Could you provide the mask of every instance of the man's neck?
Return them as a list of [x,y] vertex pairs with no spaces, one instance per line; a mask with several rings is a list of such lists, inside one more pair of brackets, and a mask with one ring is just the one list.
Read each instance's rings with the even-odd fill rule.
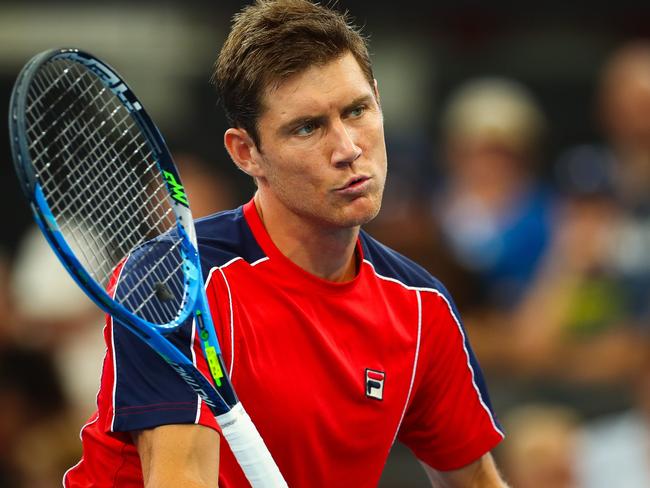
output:
[[360,227],[344,228],[335,228],[308,221],[273,204],[273,201],[266,200],[257,192],[254,199],[257,211],[272,241],[281,252],[296,265],[310,273],[326,280],[336,282],[344,282],[352,280],[357,274],[357,262],[355,250]]

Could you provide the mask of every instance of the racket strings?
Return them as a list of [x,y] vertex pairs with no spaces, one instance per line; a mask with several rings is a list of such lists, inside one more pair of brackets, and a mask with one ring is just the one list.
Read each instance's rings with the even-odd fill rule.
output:
[[[55,120],[51,123],[51,127],[46,128],[46,130],[41,132],[31,143],[29,147],[30,150],[37,146],[50,130],[58,128],[56,126],[60,123],[67,114],[73,112],[74,104],[72,104],[61,114],[59,118]],[[71,127],[79,119],[75,118],[68,121],[68,126],[63,128],[56,138],[48,142],[51,146],[57,143],[59,138],[62,138]],[[42,157],[57,157],[58,154],[51,155],[47,154],[39,154],[32,163],[37,165]],[[83,111],[76,115],[80,118],[88,109],[88,105]],[[88,90],[86,92],[82,92],[78,95],[82,97],[87,94]],[[34,121],[35,127],[38,127],[38,121]],[[99,97],[104,94],[101,92],[95,96]],[[79,102],[83,100],[83,98],[79,98]],[[98,131],[101,127],[101,124],[97,129]],[[92,119],[87,122],[92,123]],[[90,100],[91,104],[94,100]],[[46,116],[42,116],[43,119]]]
[[[61,79],[65,74],[65,73],[53,80],[50,80],[51,84],[48,88],[43,89],[42,85],[38,83],[38,79],[33,81],[42,86],[38,87],[44,92],[32,101],[26,111],[27,115],[37,108],[37,106],[40,102]],[[33,126],[37,127],[40,122],[47,116],[47,108],[41,108],[41,114],[37,119],[32,122]],[[50,102],[50,105],[57,105],[67,93],[63,92],[56,100]],[[81,79],[79,77],[68,89],[73,89],[76,84],[80,83]],[[39,142],[40,137],[38,137],[30,145],[30,149],[35,143]],[[71,105],[64,113],[60,114],[63,116],[68,111],[72,109]],[[52,123],[56,124],[57,120]],[[46,134],[42,131],[42,135]],[[28,132],[29,134],[29,127]]]
[[[118,182],[114,177],[115,174],[106,170],[111,166],[107,165],[101,171],[96,171],[94,176],[90,176],[90,172],[87,168],[84,172],[79,172],[79,168],[74,168],[69,172],[69,176],[75,177],[78,182],[84,182],[86,188],[91,188],[97,185],[103,181],[104,185],[99,186],[99,192],[96,194],[101,197],[108,197],[108,191],[104,189],[106,184],[117,184]],[[93,199],[87,198],[84,203],[80,204],[73,213],[69,213],[69,219],[73,222],[79,222],[83,225],[89,225],[92,215],[92,209]],[[60,188],[54,187],[51,195],[54,201],[52,207],[52,211],[57,214],[61,213],[65,209],[70,207],[71,202],[67,193],[63,193]],[[115,199],[108,208],[105,199],[100,199],[101,204],[99,208],[103,213],[111,212],[121,203]],[[114,217],[121,218],[127,211],[129,207],[122,207]],[[44,184],[46,187],[52,178],[44,179]],[[74,155],[68,156],[68,161]],[[100,148],[99,143],[95,148]],[[99,237],[105,238],[108,236],[100,236]],[[135,181],[131,186],[135,186]]]
[[[92,133],[84,132],[84,143],[78,145],[77,149],[71,153],[68,151],[71,141],[69,137],[69,130],[74,123],[76,130],[83,130],[83,127],[90,127],[99,114],[107,108],[109,103],[114,104],[114,109],[109,115],[110,118],[114,118],[115,113],[124,107],[115,104],[115,100],[109,98],[102,107],[96,107],[95,111],[90,120],[85,121],[82,127],[78,127],[82,117],[96,100],[100,96],[106,92],[106,88],[102,88],[77,114],[73,114],[73,118],[69,122],[69,126],[59,132],[59,135],[49,142],[50,147],[54,145],[62,138],[64,143],[58,153],[53,154],[49,154],[42,152],[33,160],[33,164],[37,166],[41,157],[46,156],[52,159],[58,158],[64,151],[68,152],[68,160],[64,161],[48,178],[53,179],[57,177],[62,170],[69,169],[68,163],[88,142],[99,142],[95,147],[100,147],[104,140],[109,137],[114,130],[117,130],[120,124],[130,119],[129,115],[126,111],[122,120],[114,124],[114,128],[99,141],[92,140],[95,136],[105,124],[105,121],[100,122],[94,129]],[[55,129],[55,125],[63,119],[75,106],[75,104],[83,104],[84,100],[83,96],[93,88],[90,84],[86,89],[79,93],[71,104],[54,121],[49,129]],[[30,145],[30,149],[38,143],[40,138],[36,138]],[[69,89],[70,91],[81,80],[80,76]],[[32,123],[35,129],[39,128],[37,120]],[[40,86],[39,80],[35,79],[33,83]],[[45,135],[47,131],[42,131],[41,134]],[[42,181],[47,184],[47,179]],[[127,129],[133,126],[132,123]]]
[[[140,304],[131,311],[137,314],[144,308],[150,305],[149,300],[143,300],[142,291],[145,287],[142,285],[153,280],[157,274],[161,271],[167,274],[172,274],[182,272],[182,268],[183,262],[179,260],[174,264],[168,257],[168,253],[155,260],[152,264],[142,268],[144,271],[138,278],[134,286],[123,296],[123,300],[129,300],[130,296],[135,294]],[[180,245],[180,241],[176,241],[168,248],[168,252],[175,252]],[[177,293],[183,290],[176,288],[168,290]],[[158,306],[155,306],[153,311],[156,313]],[[154,288],[154,293],[158,290]]]
[[[53,79],[48,81],[52,82],[51,83],[49,88],[43,90],[25,109],[25,113],[28,114],[37,108],[39,108],[40,101],[48,95],[50,91],[68,72],[69,67],[64,69],[60,70],[60,74]],[[57,103],[65,96],[65,92],[61,92],[63,93],[58,98],[53,101],[49,101],[49,104]],[[74,88],[74,85],[81,82],[81,78],[78,78],[70,85],[70,89]],[[45,112],[43,110],[43,106],[41,103],[40,107],[42,111],[42,116],[41,118],[45,116]]]
[[[105,189],[110,185],[117,185],[118,181],[110,177],[113,173],[108,171],[112,165],[104,165],[91,180],[87,179],[90,170],[90,166],[82,174],[76,166],[71,168],[68,164],[79,152],[85,146],[81,143],[74,152],[70,153],[68,149],[73,143],[64,132],[59,136],[66,144],[53,158],[67,153],[67,157],[61,166],[49,177],[42,177],[42,184],[46,187],[64,167],[69,169],[68,178],[75,178],[74,183],[85,188],[99,188],[100,204],[99,208],[104,215],[112,213],[115,208],[106,208],[106,202],[109,195]],[[63,193],[61,188],[54,186],[50,198],[52,211],[56,215],[60,214],[64,209],[68,209],[67,220],[60,226],[82,237],[93,235],[86,232],[81,232],[78,227],[89,229],[93,215],[91,207],[95,200],[88,195],[83,195],[75,200],[83,202],[74,212],[70,211],[72,202],[68,192]],[[112,271],[112,263],[105,256],[99,262],[95,256],[84,251],[88,249],[102,248],[98,240],[93,238],[92,246],[88,247],[89,242],[85,240],[86,245],[78,249],[88,261],[100,265],[104,272],[98,281],[107,281]],[[98,128],[90,135],[84,130],[89,125],[79,126],[77,118],[75,124],[79,134],[83,135],[85,141],[92,140],[92,136],[97,132]],[[96,151],[101,148],[107,149],[104,143],[104,137],[87,156],[93,156]],[[129,208],[123,206],[116,217],[120,219]],[[98,235],[97,239],[106,239],[110,236]],[[120,201],[114,200],[111,207],[117,206]],[[121,258],[122,254],[118,256],[112,255],[113,260]],[[111,112],[112,116],[119,108],[114,108]],[[121,120],[123,121],[129,118],[127,113]],[[136,185],[134,180],[132,186]],[[103,185],[98,185],[101,181]],[[107,104],[102,108],[106,108]]]
[[[67,137],[65,132],[62,132],[59,138],[63,140],[64,146],[63,144],[59,152],[49,157],[55,158],[59,157],[63,152],[67,152],[67,159],[56,171],[49,175],[49,180],[57,178],[60,172],[66,168],[66,164],[78,154],[84,146],[84,144],[80,145],[71,153],[69,151],[69,145],[72,141]],[[102,127],[101,125],[95,129],[92,134],[83,133],[87,137],[93,137]],[[101,140],[95,147],[99,149],[105,141]],[[75,128],[78,128],[78,120],[74,121]],[[125,114],[124,119],[125,122],[128,118],[128,114]],[[111,132],[114,132],[119,127],[115,126]],[[112,134],[108,133],[105,137],[106,139]],[[39,161],[35,161],[36,165]],[[111,115],[114,115],[114,111]]]
[[[65,164],[71,159],[83,148],[83,144],[79,144],[76,150],[72,153],[68,150],[72,142],[68,137],[66,137],[73,125],[79,119],[71,119],[65,129],[60,131],[58,135],[50,143],[51,147],[62,139],[64,143],[58,152],[48,157],[50,161],[43,169],[48,169],[51,165],[53,160],[56,161],[65,151],[69,160],[61,164],[52,172],[48,176],[47,172],[41,171],[39,175],[45,192],[51,190],[48,196],[48,200],[52,211],[54,215],[59,215],[65,207],[70,214],[70,207],[73,202],[71,198],[67,198],[71,193],[55,185],[55,179],[64,169],[68,169],[68,178],[75,176],[75,168]],[[86,263],[94,261],[90,258],[95,256],[91,254],[90,257],[88,251],[93,248],[98,249],[98,244],[94,242],[95,246],[90,247],[87,237],[94,235],[86,230],[90,229],[88,223],[90,219],[89,215],[80,220],[77,215],[70,216],[68,215],[66,220],[58,219],[59,222],[64,229],[71,226],[65,224],[76,221],[80,221],[80,225],[83,225],[86,232],[75,232],[76,241],[83,239],[85,245],[81,246],[73,246],[78,253],[80,252],[86,259]],[[31,148],[35,148],[40,140],[48,134],[48,131],[55,130],[58,122],[84,99],[78,96],[50,126],[40,131],[40,137],[32,141]],[[56,80],[51,80],[35,79],[33,83],[45,92],[49,92],[56,81],[62,79],[58,76]],[[37,132],[41,128],[39,124],[47,113],[33,121],[32,126],[37,129],[29,132]],[[33,160],[33,164],[38,168],[39,158],[37,155]],[[81,80],[78,77],[71,86],[75,86],[79,84]],[[45,81],[52,81],[47,84],[48,88],[44,90],[43,86]],[[110,272],[110,266],[104,266],[105,272]],[[61,94],[56,100],[60,102],[64,98]],[[88,86],[81,94],[86,94],[89,90]],[[47,155],[47,152],[41,151],[39,156]],[[102,259],[98,262],[103,263],[107,260]],[[96,269],[95,265],[87,268]],[[43,97],[38,97],[39,101]],[[52,107],[57,106],[53,103]],[[33,107],[33,103],[29,106]]]
[[[101,203],[99,209],[103,214],[115,212],[114,219],[122,219],[122,223],[120,227],[116,229],[112,229],[114,235],[128,239],[131,236],[122,234],[121,229],[127,227],[135,216],[128,214],[129,207],[120,206],[120,201],[115,200],[107,205],[105,200],[101,199]],[[76,208],[74,213],[68,216],[74,221],[78,217],[85,221],[89,220],[92,216],[93,207],[92,209],[93,199],[88,198]],[[86,188],[98,183],[102,177],[106,177],[105,172],[98,173],[89,180],[89,171],[75,175],[80,182],[86,182]],[[62,210],[66,203],[71,203],[65,201],[65,195],[62,195],[62,199],[56,207],[56,211]],[[101,197],[109,197],[109,192],[103,188],[95,195]],[[134,181],[123,190],[127,191],[136,190],[137,181]],[[114,178],[108,177],[106,183],[113,183]],[[126,217],[126,219],[121,218]]]
[[[158,221],[166,219],[173,211],[168,206],[165,210],[166,201],[156,197],[161,195],[161,192],[154,192],[150,203],[156,202],[143,216],[147,221],[151,216],[156,215]],[[132,311],[137,314],[146,304],[147,300],[141,294],[142,285],[146,279],[151,279],[151,277],[157,270],[159,264],[167,261],[159,259],[148,266],[149,271],[144,277],[138,281],[132,289],[135,293],[141,304]],[[134,247],[140,242],[135,242],[129,241],[129,236],[121,231],[131,223],[129,218],[123,218],[127,208],[117,209],[116,217],[123,222],[115,231],[115,235],[122,236],[127,242],[127,247]],[[178,261],[174,267],[165,267],[161,272],[167,275],[177,272],[180,268],[182,262]],[[102,208],[103,212],[114,212],[117,202],[113,202],[109,208]],[[177,295],[181,294],[182,290],[178,285],[178,280],[172,282],[176,284],[175,291]],[[180,243],[178,240],[168,252],[175,252]],[[86,212],[87,205],[85,205],[76,212],[82,215]],[[153,162],[146,167],[145,171],[151,170],[157,165]],[[128,301],[132,292],[122,298],[123,300]],[[134,180],[130,187],[126,188],[127,192],[134,186],[136,181]],[[164,185],[161,181],[157,190],[162,190]],[[133,169],[131,173],[136,172]],[[162,211],[162,214],[156,211]]]
[[171,206],[168,190],[146,138],[118,97],[104,86],[97,76],[81,65],[69,60],[54,60],[42,67],[32,80],[27,98],[26,122],[30,155],[45,197],[62,234],[92,278],[106,288],[117,264],[126,256],[130,255],[120,279],[129,281],[128,291],[119,301],[133,312],[154,323],[165,324],[174,320],[180,312],[187,298],[181,239],[176,230],[176,215]]

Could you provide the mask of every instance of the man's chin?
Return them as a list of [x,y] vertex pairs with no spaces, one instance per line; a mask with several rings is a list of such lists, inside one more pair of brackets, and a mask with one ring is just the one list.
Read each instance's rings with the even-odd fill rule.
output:
[[380,204],[374,204],[372,205],[367,205],[362,208],[354,209],[354,211],[348,213],[342,218],[341,227],[352,227],[365,225],[374,219],[378,215],[380,208]]

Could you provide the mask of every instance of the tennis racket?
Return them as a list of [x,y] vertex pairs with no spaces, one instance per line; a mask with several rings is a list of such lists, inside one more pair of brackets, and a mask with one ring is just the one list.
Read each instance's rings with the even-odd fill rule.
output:
[[[278,487],[286,485],[266,446],[237,397],[226,373],[206,298],[193,221],[187,197],[169,151],[159,131],[123,79],[109,66],[94,56],[76,49],[55,49],[38,54],[27,63],[17,78],[10,101],[9,120],[11,147],[15,169],[36,221],[51,247],[77,283],[95,303],[157,352],[209,406],[242,469],[253,487]],[[167,339],[165,335],[193,319],[212,378],[207,378]],[[118,296],[106,291],[119,269],[121,287],[128,291]]]

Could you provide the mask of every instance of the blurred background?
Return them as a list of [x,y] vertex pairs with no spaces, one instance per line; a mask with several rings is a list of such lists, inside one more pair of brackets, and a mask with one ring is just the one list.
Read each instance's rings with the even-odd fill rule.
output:
[[[487,377],[495,409],[509,436],[494,454],[513,488],[650,487],[650,4],[641,1],[543,2],[439,2],[339,0],[369,36],[384,111],[390,170],[383,211],[367,229],[381,240],[424,265],[447,285],[461,310],[470,339]],[[60,2],[2,0],[0,7],[0,113],[6,113],[12,84],[24,62],[46,48],[75,46],[91,52],[113,65],[129,82],[163,132],[177,158],[196,216],[239,205],[251,198],[254,185],[229,162],[221,141],[226,124],[207,79],[232,17],[245,1]],[[54,487],[80,456],[79,429],[93,411],[104,349],[101,337],[102,314],[76,289],[34,228],[13,172],[8,144],[6,117],[0,117],[0,202],[6,211],[0,244],[0,487]],[[381,487],[423,487],[428,483],[408,450],[396,444],[383,475]]]

